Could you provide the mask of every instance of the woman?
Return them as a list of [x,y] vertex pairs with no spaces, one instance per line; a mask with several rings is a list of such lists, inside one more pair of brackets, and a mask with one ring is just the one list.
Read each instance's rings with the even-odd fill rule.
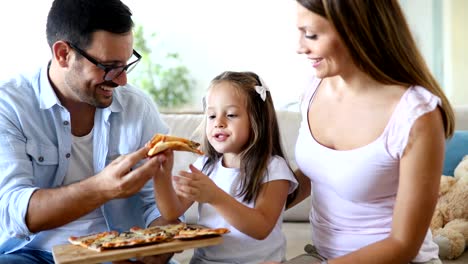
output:
[[438,196],[439,181],[442,171],[445,139],[452,135],[454,127],[454,117],[450,104],[426,65],[416,46],[397,0],[379,1],[350,0],[346,1],[318,0],[297,0],[297,26],[300,32],[299,53],[310,59],[315,70],[315,78],[305,93],[301,107],[303,118],[296,146],[297,173],[301,186],[292,205],[296,204],[312,193],[312,207],[310,219],[315,247],[312,253],[301,257],[303,263],[374,263],[441,263],[438,257],[438,247],[432,240],[429,225]]

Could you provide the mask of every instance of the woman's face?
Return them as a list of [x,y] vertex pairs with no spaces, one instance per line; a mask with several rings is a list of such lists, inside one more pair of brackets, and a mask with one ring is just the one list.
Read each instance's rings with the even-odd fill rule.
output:
[[301,4],[297,3],[297,25],[300,35],[298,53],[301,54],[305,54],[312,63],[312,65],[316,71],[316,76],[321,79],[328,77],[345,74],[345,73],[353,63],[348,51],[343,42],[331,23],[323,17],[304,8]]

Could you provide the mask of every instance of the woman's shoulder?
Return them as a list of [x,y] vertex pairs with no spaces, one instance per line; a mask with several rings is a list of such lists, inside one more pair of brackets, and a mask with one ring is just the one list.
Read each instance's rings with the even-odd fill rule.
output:
[[422,116],[430,112],[434,111],[441,102],[440,98],[433,94],[425,88],[420,86],[410,86],[403,95],[394,112],[388,131],[388,144],[391,153],[397,157],[401,157],[407,144],[410,132],[417,120]]
[[396,113],[405,120],[412,124],[417,119],[421,116],[425,114],[434,110],[437,106],[441,104],[441,99],[437,96],[433,94],[425,88],[421,86],[410,86],[407,90],[402,97],[399,103]]
[[425,88],[421,86],[412,86],[410,87],[409,87],[405,94],[403,98],[408,106],[412,106],[416,105],[419,106],[423,105],[432,106],[434,107],[441,103],[441,101],[439,97],[435,95]]

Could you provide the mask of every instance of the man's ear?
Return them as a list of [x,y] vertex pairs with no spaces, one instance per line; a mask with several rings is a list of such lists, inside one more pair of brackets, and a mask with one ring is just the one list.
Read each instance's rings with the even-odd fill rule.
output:
[[53,59],[62,67],[67,67],[69,66],[69,62],[71,58],[71,47],[64,41],[57,41],[52,45]]

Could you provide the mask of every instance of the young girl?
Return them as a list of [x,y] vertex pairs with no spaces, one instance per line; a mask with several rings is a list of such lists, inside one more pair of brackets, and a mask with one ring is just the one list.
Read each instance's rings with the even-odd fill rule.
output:
[[282,215],[287,197],[297,186],[297,182],[285,159],[280,144],[280,136],[274,107],[269,90],[254,72],[223,72],[212,81],[204,103],[206,118],[203,123],[205,127],[203,148],[206,154],[189,167],[191,172],[181,171],[179,175],[154,178],[155,197],[161,213],[168,220],[178,219],[195,201],[199,202],[198,224],[213,228],[225,227],[231,230],[224,236],[224,243],[220,245],[196,249],[190,263],[260,263],[264,261],[285,261],[285,238],[281,230]]

